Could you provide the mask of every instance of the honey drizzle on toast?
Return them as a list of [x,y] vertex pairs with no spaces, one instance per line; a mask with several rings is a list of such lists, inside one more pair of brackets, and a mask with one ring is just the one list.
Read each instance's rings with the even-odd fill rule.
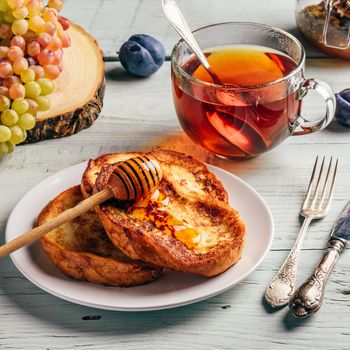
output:
[[194,229],[190,227],[166,212],[166,207],[168,203],[169,199],[157,190],[156,189],[151,198],[145,200],[141,200],[136,203],[128,210],[132,217],[142,220],[146,220],[153,223],[159,230],[168,235],[172,235],[189,248],[192,249],[200,242],[200,234]]

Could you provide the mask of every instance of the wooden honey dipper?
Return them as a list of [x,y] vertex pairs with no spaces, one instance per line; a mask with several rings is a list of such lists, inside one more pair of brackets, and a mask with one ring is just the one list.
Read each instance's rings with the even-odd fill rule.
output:
[[30,243],[65,223],[73,219],[90,210],[96,206],[112,198],[122,201],[136,201],[145,196],[152,193],[161,180],[163,175],[162,169],[158,162],[154,159],[146,156],[134,157],[119,163],[113,164],[113,170],[107,177],[104,182],[105,184],[100,191],[98,191],[90,197],[84,200],[74,207],[65,211],[50,221],[27,232],[0,247],[0,258],[4,257]]

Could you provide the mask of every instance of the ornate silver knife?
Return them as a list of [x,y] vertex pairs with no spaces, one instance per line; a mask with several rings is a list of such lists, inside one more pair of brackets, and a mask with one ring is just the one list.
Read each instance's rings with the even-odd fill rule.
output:
[[329,276],[335,264],[345,248],[350,246],[350,200],[341,213],[331,232],[327,247],[323,256],[317,267],[312,275],[304,284],[299,287],[290,300],[289,306],[295,316],[299,318],[304,318],[319,310],[322,304],[325,291],[325,286]]

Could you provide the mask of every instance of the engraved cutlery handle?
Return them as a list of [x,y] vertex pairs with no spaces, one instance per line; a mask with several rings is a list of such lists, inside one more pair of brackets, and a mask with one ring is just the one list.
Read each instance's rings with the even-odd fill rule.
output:
[[298,260],[302,244],[307,230],[313,218],[307,217],[304,221],[297,238],[289,254],[277,273],[269,285],[265,293],[265,298],[268,303],[273,307],[281,307],[287,305],[294,292],[295,288],[296,275],[297,269]]
[[319,310],[322,304],[325,291],[325,288],[329,275],[342,252],[344,251],[345,245],[341,240],[335,239],[329,240],[329,242],[326,250],[320,262],[311,277],[301,286],[297,290],[289,302],[289,306],[293,313],[293,315],[299,318],[304,318],[309,316]]

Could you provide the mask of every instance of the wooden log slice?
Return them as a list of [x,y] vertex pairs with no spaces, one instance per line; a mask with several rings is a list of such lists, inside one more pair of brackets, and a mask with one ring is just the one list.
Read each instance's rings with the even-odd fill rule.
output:
[[63,62],[64,69],[60,75],[55,81],[56,85],[56,90],[49,97],[51,101],[51,107],[47,112],[38,112],[36,126],[28,132],[26,143],[31,143],[49,139],[58,138],[71,135],[91,126],[98,116],[101,111],[103,104],[103,99],[106,83],[104,77],[104,65],[102,53],[96,41],[86,32],[80,27],[71,23],[69,30],[68,29],[71,39],[71,47],[64,49]]

